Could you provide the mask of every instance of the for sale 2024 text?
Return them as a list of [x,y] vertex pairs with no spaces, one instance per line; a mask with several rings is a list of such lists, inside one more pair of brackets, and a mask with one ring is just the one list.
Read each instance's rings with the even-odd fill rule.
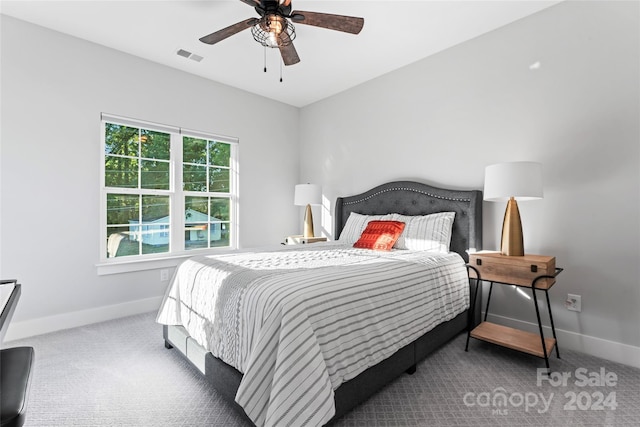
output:
[[615,391],[602,391],[602,388],[611,387],[616,387],[618,380],[618,376],[614,372],[608,371],[603,366],[597,371],[590,371],[586,368],[578,368],[573,372],[555,372],[547,373],[546,369],[537,369],[537,386],[540,387],[546,382],[553,387],[566,387],[570,385],[582,388],[589,388],[589,391],[583,390],[578,392],[571,390],[563,394],[568,399],[564,406],[564,410],[615,410],[617,406]]

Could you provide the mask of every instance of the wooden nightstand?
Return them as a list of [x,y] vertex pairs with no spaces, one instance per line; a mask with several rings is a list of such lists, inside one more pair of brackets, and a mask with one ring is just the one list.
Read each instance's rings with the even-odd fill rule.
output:
[[284,244],[289,245],[304,244],[322,242],[326,242],[328,237],[308,237],[306,238],[301,235],[294,235],[292,236],[286,236]]
[[[549,356],[555,346],[557,358],[560,358],[549,298],[548,291],[555,283],[555,279],[564,269],[555,267],[555,257],[538,255],[506,256],[496,252],[481,251],[470,255],[468,266],[470,279],[482,280],[491,282],[483,321],[473,329],[469,328],[465,350],[468,351],[469,339],[474,338],[530,354],[544,359],[547,369],[549,369]],[[486,321],[489,310],[489,305],[494,284],[511,285],[531,289],[539,328],[539,334],[528,332]],[[545,294],[553,338],[545,338],[539,311],[536,290],[543,290]],[[476,298],[473,299],[472,313],[476,303]]]

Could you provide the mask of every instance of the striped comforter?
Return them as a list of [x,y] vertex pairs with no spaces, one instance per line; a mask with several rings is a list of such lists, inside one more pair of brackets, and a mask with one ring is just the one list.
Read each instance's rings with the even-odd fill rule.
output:
[[322,425],[334,415],[334,391],[343,383],[388,357],[442,322],[452,319],[469,306],[468,280],[464,262],[459,255],[405,250],[382,252],[353,248],[336,242],[282,247],[278,250],[258,252],[243,252],[226,255],[193,257],[180,265],[168,289],[157,318],[158,322],[169,325],[183,325],[195,340],[214,355],[244,373],[236,399],[257,426]]

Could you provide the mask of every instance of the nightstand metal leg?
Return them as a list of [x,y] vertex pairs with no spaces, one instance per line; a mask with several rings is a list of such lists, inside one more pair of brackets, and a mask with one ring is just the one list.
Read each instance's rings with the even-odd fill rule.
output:
[[556,354],[558,358],[560,358],[558,345],[555,328],[551,309],[549,296],[548,291],[549,290],[545,290],[547,305],[549,314],[551,329],[552,329],[553,337],[556,341],[555,344]]
[[490,300],[491,298],[494,282],[490,282],[490,287],[487,300],[486,306],[485,310],[484,321],[487,321],[487,317],[489,309]]
[[531,287],[533,296],[535,309],[539,328],[539,332],[541,340],[542,348],[546,366],[548,372],[550,368],[549,363],[549,356],[547,352],[541,319],[538,304],[536,293],[535,281]]

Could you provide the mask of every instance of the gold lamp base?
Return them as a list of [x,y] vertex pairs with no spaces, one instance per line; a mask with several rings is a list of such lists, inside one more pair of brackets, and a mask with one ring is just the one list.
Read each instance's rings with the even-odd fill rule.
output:
[[512,196],[508,201],[504,217],[501,241],[501,254],[509,256],[524,256],[523,236],[520,216],[517,203],[515,199]]
[[304,223],[303,236],[304,238],[315,237],[314,234],[313,222],[312,211],[310,204],[307,204],[306,207],[304,219]]

